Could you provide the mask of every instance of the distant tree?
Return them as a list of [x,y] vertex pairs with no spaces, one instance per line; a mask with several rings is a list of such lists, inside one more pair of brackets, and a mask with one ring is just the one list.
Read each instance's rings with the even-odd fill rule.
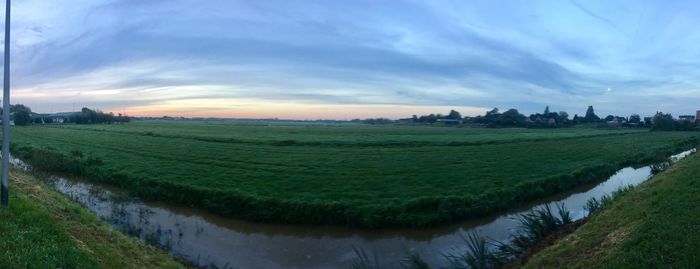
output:
[[561,126],[570,125],[569,117],[568,113],[564,111],[560,111],[556,120],[559,125]]
[[129,121],[128,117],[122,116],[117,117],[112,113],[105,113],[98,110],[94,110],[84,107],[81,111],[74,114],[69,118],[69,122],[72,122],[78,124],[108,124],[113,123],[118,121],[123,122],[127,122]]
[[652,126],[651,130],[654,131],[672,131],[676,129],[676,124],[671,114],[666,114],[661,112],[657,112],[651,120]]
[[447,116],[446,118],[449,119],[456,119],[454,120],[462,119],[462,117],[460,113],[454,110],[451,110]]
[[15,125],[23,126],[28,125],[32,123],[31,113],[31,109],[28,107],[21,104],[17,104],[15,105],[11,105],[10,107],[10,111],[14,113],[14,121]]
[[600,118],[596,115],[592,106],[589,106],[587,109],[586,113],[584,118],[585,122],[596,122],[600,120]]
[[486,113],[484,117],[483,116],[484,123],[491,124],[489,123],[494,123],[500,116],[499,109],[497,108],[493,108],[493,109],[487,112]]
[[605,117],[604,120],[608,122],[610,121],[614,121],[616,118],[616,117],[612,115],[609,115]]
[[632,114],[629,118],[629,121],[627,122],[632,123],[639,124],[641,122],[641,118],[640,115],[636,114]]
[[370,118],[363,120],[364,123],[369,124],[390,124],[395,122],[396,121],[386,118]]
[[547,105],[544,111],[544,115],[549,115],[550,114],[550,110],[548,106]]
[[428,114],[430,115],[425,115],[421,116],[418,118],[418,122],[425,123],[433,123],[437,121],[438,119],[442,117],[442,115],[440,114]]
[[559,114],[559,119],[564,120],[569,120],[569,116],[567,112],[563,111],[560,111]]
[[495,124],[502,126],[520,126],[524,124],[526,117],[526,116],[522,114],[516,109],[509,109],[500,115],[496,121]]
[[573,120],[574,123],[577,124],[583,121],[582,117],[579,117],[578,114],[575,114],[572,120]]

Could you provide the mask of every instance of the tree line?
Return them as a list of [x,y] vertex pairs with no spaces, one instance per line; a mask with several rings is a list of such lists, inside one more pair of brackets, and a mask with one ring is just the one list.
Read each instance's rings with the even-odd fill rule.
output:
[[414,115],[410,118],[395,120],[380,118],[361,120],[357,119],[352,121],[373,124],[405,123],[424,124],[442,123],[450,125],[456,125],[461,124],[488,127],[514,127],[537,128],[553,128],[570,127],[581,124],[587,124],[602,127],[643,127],[655,130],[695,130],[697,125],[695,121],[681,120],[675,120],[671,114],[658,112],[652,117],[643,118],[638,114],[632,114],[628,117],[612,115],[600,117],[595,113],[593,106],[588,106],[583,117],[576,114],[572,117],[565,111],[551,111],[547,105],[542,113],[534,113],[527,116],[512,108],[505,111],[494,108],[481,115],[470,117],[464,117],[454,109],[445,114]]
[[[628,122],[628,118],[610,115],[603,119],[596,115],[593,107],[589,106],[584,116],[575,115],[572,119],[566,111],[551,111],[547,105],[542,113],[535,113],[528,116],[521,113],[516,109],[512,108],[502,112],[497,108],[488,111],[483,115],[472,117],[462,117],[459,112],[452,110],[446,115],[438,114],[433,114],[421,116],[413,115],[410,122],[419,123],[433,123],[446,120],[446,119],[459,121],[448,121],[453,124],[457,123],[481,125],[491,127],[567,127],[583,123],[599,123],[605,120],[611,121],[616,120],[623,122]],[[639,115],[634,114],[630,118],[634,119],[640,119]],[[636,124],[640,124],[637,120]]]
[[112,112],[108,113],[103,112],[98,110],[93,110],[85,107],[79,112],[73,113],[69,118],[69,122],[80,124],[101,124],[122,123],[130,121],[129,117],[125,116],[120,113],[118,115],[114,115]]
[[95,110],[84,107],[80,112],[68,113],[64,116],[55,116],[44,114],[33,113],[30,107],[20,104],[16,104],[14,105],[10,105],[11,118],[15,125],[21,126],[33,124],[40,124],[53,122],[55,118],[62,118],[64,123],[89,124],[101,124],[122,123],[129,122],[130,118],[120,113],[116,115],[112,113],[106,113],[99,110]]

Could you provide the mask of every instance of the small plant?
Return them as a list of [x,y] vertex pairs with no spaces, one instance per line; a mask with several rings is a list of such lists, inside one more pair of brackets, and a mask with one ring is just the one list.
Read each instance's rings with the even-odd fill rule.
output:
[[573,219],[571,215],[571,211],[568,210],[563,203],[557,203],[557,208],[561,224],[565,225],[573,223]]
[[588,213],[589,216],[594,213],[599,211],[602,207],[602,205],[600,201],[595,197],[592,197],[588,199],[584,208],[585,208]]
[[628,186],[623,186],[619,188],[613,192],[609,195],[604,195],[598,199],[592,196],[586,203],[585,208],[588,212],[589,215],[599,211],[604,208],[610,206],[615,199],[628,193],[635,188],[631,185],[626,185]]
[[356,257],[353,261],[352,266],[353,269],[379,269],[381,268],[378,261],[378,258],[375,253],[374,258],[372,262],[364,249],[358,249],[354,247],[353,248],[353,249],[356,255]]
[[527,238],[534,242],[536,242],[540,240],[557,229],[561,226],[561,222],[553,213],[549,204],[544,206],[530,211],[517,217],[516,219],[520,224],[521,229]]
[[417,253],[409,251],[406,258],[403,260],[401,264],[404,269],[430,269],[430,267]]
[[498,255],[492,251],[487,241],[475,232],[471,232],[463,239],[467,245],[468,250],[466,253],[459,255],[448,255],[446,256],[453,268],[462,268],[481,269],[498,268],[503,264]]
[[510,243],[497,241],[494,244],[497,250],[498,250],[496,254],[499,260],[504,261],[509,261],[514,260],[522,256],[530,246],[530,241],[525,237],[520,235],[516,235],[511,239]]
[[655,175],[664,171],[669,168],[671,164],[670,161],[666,161],[660,163],[654,164],[650,166],[652,175]]

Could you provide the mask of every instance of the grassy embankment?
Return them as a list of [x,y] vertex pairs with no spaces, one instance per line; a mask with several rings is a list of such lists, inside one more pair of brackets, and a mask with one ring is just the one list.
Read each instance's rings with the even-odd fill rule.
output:
[[0,208],[0,268],[182,268],[183,266],[175,261],[163,251],[134,239],[129,238],[113,229],[90,212],[32,177],[14,169],[11,174],[10,204],[9,208]]
[[496,212],[526,201],[538,198],[607,176],[623,166],[664,157],[697,142],[697,133],[654,133],[629,130],[581,129],[577,128],[548,130],[447,128],[416,126],[314,125],[271,125],[138,122],[124,125],[14,127],[15,154],[43,170],[69,173],[119,185],[142,197],[195,206],[225,215],[258,221],[321,224],[342,224],[366,227],[407,226],[428,226]]
[[529,261],[525,268],[696,268],[700,263],[700,208],[700,154],[694,154],[643,184],[602,211],[577,230],[554,245],[542,251]]

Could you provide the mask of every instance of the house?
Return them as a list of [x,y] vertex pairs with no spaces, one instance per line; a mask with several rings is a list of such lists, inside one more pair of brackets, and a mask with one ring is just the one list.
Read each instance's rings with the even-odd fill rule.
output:
[[462,123],[462,120],[460,119],[446,119],[442,118],[444,119],[437,119],[437,122],[439,122],[447,124],[458,124]]
[[678,116],[679,121],[689,121],[694,122],[696,118],[695,116],[691,115],[682,115]]
[[33,114],[31,119],[35,122],[48,123],[56,123],[60,124],[69,122],[71,117],[74,115],[80,113],[78,112],[59,112],[61,113],[45,114]]
[[621,124],[621,122],[616,120],[610,120],[612,121],[607,121],[606,124],[608,127],[619,127]]

